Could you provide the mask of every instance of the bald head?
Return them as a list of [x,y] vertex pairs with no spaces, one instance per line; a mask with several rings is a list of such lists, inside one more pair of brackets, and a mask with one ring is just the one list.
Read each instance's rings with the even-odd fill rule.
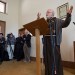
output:
[[25,30],[25,35],[28,35],[29,33],[29,32],[26,28]]
[[47,18],[54,17],[54,11],[52,9],[48,9],[46,13],[46,16]]

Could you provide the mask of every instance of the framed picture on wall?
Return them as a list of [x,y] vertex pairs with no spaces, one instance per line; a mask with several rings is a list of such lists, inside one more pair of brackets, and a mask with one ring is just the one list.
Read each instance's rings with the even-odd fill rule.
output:
[[66,17],[67,13],[67,9],[69,8],[69,4],[67,3],[66,3],[58,7],[57,8],[57,13],[58,17],[62,19]]

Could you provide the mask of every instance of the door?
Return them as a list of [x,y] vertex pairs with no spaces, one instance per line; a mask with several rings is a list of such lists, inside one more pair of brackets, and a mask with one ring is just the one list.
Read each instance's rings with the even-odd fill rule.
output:
[[6,22],[5,21],[1,21],[0,19],[0,34],[2,32],[5,37],[5,32]]

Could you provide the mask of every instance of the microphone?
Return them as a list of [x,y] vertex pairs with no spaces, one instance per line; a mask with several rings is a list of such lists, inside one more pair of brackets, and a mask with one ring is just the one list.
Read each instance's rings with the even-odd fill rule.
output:
[[75,25],[75,22],[72,23]]

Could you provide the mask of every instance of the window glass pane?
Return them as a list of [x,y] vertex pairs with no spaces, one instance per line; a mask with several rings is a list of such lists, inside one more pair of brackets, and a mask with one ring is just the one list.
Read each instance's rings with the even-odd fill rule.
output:
[[4,14],[4,10],[5,4],[4,3],[0,2],[0,12],[3,12]]

